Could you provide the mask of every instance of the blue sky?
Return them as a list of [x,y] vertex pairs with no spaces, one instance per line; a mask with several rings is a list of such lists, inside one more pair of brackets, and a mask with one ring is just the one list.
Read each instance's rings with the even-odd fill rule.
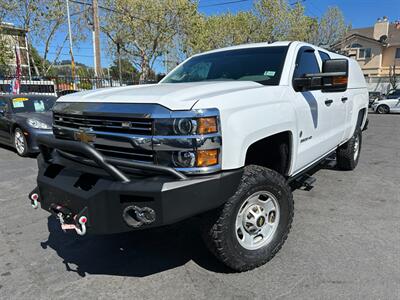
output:
[[[387,16],[392,21],[400,19],[400,0],[303,0],[302,3],[306,9],[306,15],[314,17],[320,17],[326,11],[329,6],[338,6],[344,14],[346,22],[351,24],[353,28],[366,27],[372,26],[378,17]],[[218,14],[229,11],[233,13],[241,11],[247,11],[251,9],[253,4],[253,0],[239,0],[240,2],[221,5],[215,5],[221,3],[239,1],[237,0],[199,0],[200,11],[208,15]],[[89,66],[93,66],[93,53],[92,46],[91,35],[88,31],[88,41],[74,45],[75,61],[83,63]],[[106,49],[107,45],[106,36],[101,35],[102,57],[102,66],[107,67],[112,63],[112,59],[107,53]],[[68,45],[66,42],[61,59],[69,59]],[[161,66],[157,66],[157,71],[162,71]],[[289,3],[295,3],[297,0],[289,0]]]

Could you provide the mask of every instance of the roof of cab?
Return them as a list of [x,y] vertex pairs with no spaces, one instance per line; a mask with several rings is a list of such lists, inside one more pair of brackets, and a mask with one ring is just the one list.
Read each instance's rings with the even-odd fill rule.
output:
[[242,49],[250,48],[267,47],[283,46],[287,46],[291,44],[293,42],[289,41],[278,41],[280,42],[275,42],[271,43],[267,42],[257,43],[241,44],[239,45],[221,48],[204,52],[194,55],[195,56],[212,53],[224,51]]

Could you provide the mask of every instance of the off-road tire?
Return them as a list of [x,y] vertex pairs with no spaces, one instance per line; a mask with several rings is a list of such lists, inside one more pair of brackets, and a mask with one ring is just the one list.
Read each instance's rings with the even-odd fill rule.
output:
[[[15,128],[13,136],[13,144],[16,151],[19,156],[23,157],[27,157],[29,154],[29,149],[27,140],[22,130],[18,127],[16,128]],[[17,144],[16,138],[17,136],[21,137],[24,147],[23,151],[20,151],[20,150]]]
[[[358,163],[360,157],[362,141],[362,132],[358,125],[351,139],[337,149],[336,154],[337,165],[338,169],[343,170],[354,170]],[[358,136],[359,141],[358,154],[355,159],[355,143]]]
[[376,113],[379,114],[387,114],[391,111],[390,110],[389,106],[388,106],[384,104],[380,105],[379,105],[376,110]]
[[[219,260],[232,269],[240,272],[250,270],[260,266],[268,262],[281,248],[288,236],[293,218],[294,212],[294,204],[291,190],[284,177],[275,171],[260,166],[252,165],[244,167],[244,172],[240,183],[234,195],[221,208],[209,213],[203,219],[203,237],[207,246],[210,250]],[[279,204],[279,213],[280,215],[277,228],[271,239],[267,244],[256,250],[249,250],[241,246],[236,236],[236,232],[235,225],[237,214],[241,206],[247,198],[258,191],[267,191],[273,194]]]

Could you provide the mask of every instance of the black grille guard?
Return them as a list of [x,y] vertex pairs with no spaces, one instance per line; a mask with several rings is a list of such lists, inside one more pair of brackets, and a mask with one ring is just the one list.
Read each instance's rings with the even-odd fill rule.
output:
[[94,161],[96,165],[103,169],[117,181],[125,183],[131,182],[130,180],[122,171],[117,168],[118,166],[131,168],[141,170],[168,175],[172,176],[180,180],[184,180],[188,177],[172,168],[168,167],[137,162],[122,160],[123,159],[108,158],[104,156],[91,145],[81,142],[57,139],[52,136],[47,136],[43,135],[37,137],[37,142],[44,158],[48,160],[52,150],[57,149],[68,152],[70,151],[82,154]]

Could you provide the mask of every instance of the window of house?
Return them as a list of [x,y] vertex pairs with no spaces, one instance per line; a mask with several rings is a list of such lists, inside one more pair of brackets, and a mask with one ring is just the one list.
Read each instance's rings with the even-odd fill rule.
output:
[[352,44],[351,44],[350,48],[362,48],[364,47],[360,44],[358,43],[354,43]]
[[371,58],[371,48],[360,48],[358,51],[358,59],[364,59]]
[[395,57],[396,59],[400,59],[400,48],[397,48],[396,50]]

